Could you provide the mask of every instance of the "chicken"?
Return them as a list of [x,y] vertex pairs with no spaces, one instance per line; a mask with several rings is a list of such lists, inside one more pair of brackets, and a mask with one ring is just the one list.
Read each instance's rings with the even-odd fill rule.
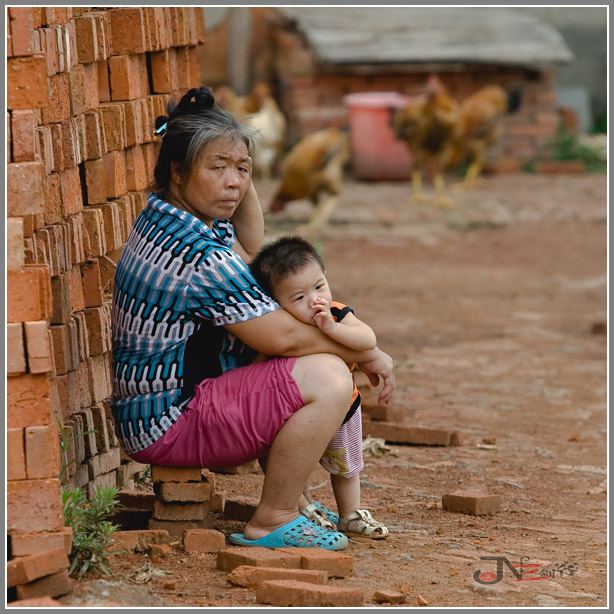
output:
[[275,165],[285,144],[287,125],[285,116],[280,110],[275,100],[270,94],[268,86],[260,84],[264,87],[255,88],[250,95],[257,106],[258,110],[249,116],[249,121],[257,133],[253,147],[253,169],[255,176],[265,179],[271,179]]
[[444,166],[448,168],[457,166],[466,159],[470,159],[470,164],[465,175],[464,181],[454,187],[469,189],[476,187],[480,181],[479,177],[483,167],[487,148],[499,140],[503,132],[503,120],[507,113],[513,112],[518,108],[520,101],[518,94],[512,91],[509,95],[502,87],[496,85],[489,85],[471,95],[461,102],[459,120],[456,125],[451,138],[448,142],[444,156]]
[[293,147],[282,163],[281,172],[282,176],[280,185],[269,207],[269,212],[277,212],[282,210],[289,201],[304,199],[310,199],[315,207],[314,211],[306,227],[302,229],[304,234],[312,234],[326,224],[340,197],[344,167],[350,158],[349,140],[346,134],[336,127],[331,127],[307,135]]
[[229,86],[224,85],[216,88],[214,94],[217,104],[218,104],[225,109],[235,114],[243,117],[249,113],[250,104],[247,96],[240,96]]
[[448,142],[455,130],[459,117],[459,105],[448,93],[444,86],[435,74],[431,74],[423,94],[412,99],[406,107],[392,110],[391,123],[395,138],[406,142],[412,154],[412,197],[418,202],[429,203],[422,190],[422,177],[428,163],[434,163],[434,174],[433,181],[436,191],[435,204],[450,207],[453,203],[447,194],[443,174],[444,156],[447,150]]

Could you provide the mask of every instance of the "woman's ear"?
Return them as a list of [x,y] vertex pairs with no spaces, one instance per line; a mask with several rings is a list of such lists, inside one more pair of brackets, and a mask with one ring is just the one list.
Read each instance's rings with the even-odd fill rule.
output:
[[182,180],[183,176],[183,166],[177,162],[171,162],[170,168],[171,170],[171,178],[177,185],[181,185]]

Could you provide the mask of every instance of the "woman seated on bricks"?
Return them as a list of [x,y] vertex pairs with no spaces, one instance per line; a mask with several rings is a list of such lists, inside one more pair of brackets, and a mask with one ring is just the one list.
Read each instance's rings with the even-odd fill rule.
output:
[[[262,211],[251,180],[250,129],[217,105],[207,87],[190,90],[177,105],[169,105],[168,116],[156,119],[156,132],[162,139],[154,173],[155,185],[127,240],[115,274],[113,312],[114,391],[111,401],[117,434],[125,451],[138,462],[168,466],[229,467],[264,458],[265,474],[261,499],[243,534],[230,537],[231,542],[265,547],[299,546],[341,549],[347,545],[347,536],[312,523],[299,513],[299,501],[305,484],[346,413],[354,386],[346,364],[355,362],[375,386],[382,380],[379,402],[388,403],[395,388],[391,358],[378,348],[358,353],[334,342],[316,327],[298,321],[261,290],[246,265],[262,246],[264,225]],[[258,352],[277,358],[251,363]],[[199,399],[194,399],[194,386],[203,382]]]

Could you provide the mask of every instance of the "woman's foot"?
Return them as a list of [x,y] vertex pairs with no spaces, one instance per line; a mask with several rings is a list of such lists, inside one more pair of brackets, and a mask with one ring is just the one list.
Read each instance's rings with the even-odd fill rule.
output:
[[271,513],[264,517],[257,509],[253,516],[245,526],[243,536],[249,540],[256,540],[264,537],[275,530],[283,526],[296,518],[300,515],[295,511],[282,511],[276,510],[275,513]]

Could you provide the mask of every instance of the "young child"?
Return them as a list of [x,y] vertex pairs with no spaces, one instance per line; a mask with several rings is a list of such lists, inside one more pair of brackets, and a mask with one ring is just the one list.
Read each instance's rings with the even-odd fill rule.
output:
[[[263,248],[250,265],[254,276],[264,290],[286,310],[302,322],[316,326],[332,339],[358,352],[376,347],[376,337],[371,328],[357,318],[349,307],[333,301],[326,277],[324,264],[314,247],[308,242],[299,237],[283,237]],[[321,526],[337,530],[349,536],[357,536],[384,540],[389,534],[387,527],[374,520],[368,510],[360,510],[360,485],[359,474],[363,467],[360,396],[355,386],[351,406],[341,426],[329,444],[319,463],[331,474],[331,483],[339,512],[338,517],[310,497],[308,484],[303,492],[306,502],[300,513]]]

